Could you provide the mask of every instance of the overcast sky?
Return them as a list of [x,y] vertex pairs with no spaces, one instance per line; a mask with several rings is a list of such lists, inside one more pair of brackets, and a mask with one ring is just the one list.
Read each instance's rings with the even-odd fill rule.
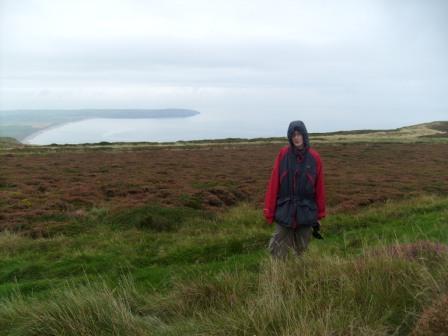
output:
[[226,0],[218,1],[196,0],[177,1],[109,0],[0,0],[0,109],[117,108],[192,108],[213,118],[232,120],[242,119],[284,125],[291,120],[302,119],[315,131],[369,128],[391,128],[422,122],[448,119],[448,1],[440,0],[327,0],[292,1],[280,0]]

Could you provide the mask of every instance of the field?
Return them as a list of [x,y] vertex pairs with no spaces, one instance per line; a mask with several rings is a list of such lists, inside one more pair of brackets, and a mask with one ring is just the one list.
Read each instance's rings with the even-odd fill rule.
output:
[[[234,205],[241,201],[249,202],[256,207],[262,207],[265,189],[275,157],[283,144],[249,145],[225,145],[185,149],[171,148],[113,151],[107,149],[78,151],[58,151],[54,153],[18,155],[11,152],[2,156],[3,162],[0,178],[0,227],[28,232],[35,236],[50,236],[53,231],[64,230],[59,223],[69,218],[85,216],[87,210],[93,207],[115,211],[151,204],[172,207],[184,206],[196,209],[217,210]],[[387,144],[365,143],[361,144],[319,144],[315,147],[321,154],[325,166],[328,202],[330,213],[345,210],[353,210],[366,205],[387,200],[414,196],[424,193],[445,194],[448,190],[446,144]]]
[[223,143],[180,146],[92,146],[15,148],[0,152],[0,325],[1,335],[389,335],[438,335],[447,331],[448,271],[448,143],[438,141],[410,143],[376,142],[329,143],[317,140],[315,147],[323,158],[326,179],[328,216],[322,223],[325,241],[314,240],[305,256],[281,262],[271,261],[265,248],[273,229],[264,222],[261,212],[265,188],[276,154],[283,143]]

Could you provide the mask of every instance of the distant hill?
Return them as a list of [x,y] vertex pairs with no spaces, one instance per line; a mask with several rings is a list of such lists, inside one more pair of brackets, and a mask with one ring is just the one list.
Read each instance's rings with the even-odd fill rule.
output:
[[[360,130],[340,131],[320,133],[310,133],[310,138],[313,143],[326,142],[389,142],[414,142],[416,141],[421,142],[425,141],[428,142],[439,141],[448,142],[448,121],[434,121],[436,122],[425,123],[388,130]],[[287,137],[273,137],[269,138],[254,138],[250,139],[244,138],[233,138],[210,140],[178,141],[175,143],[186,144],[228,143],[241,143],[270,142],[285,142]]]
[[448,139],[448,121],[437,121],[433,122],[419,124],[388,130],[363,130],[343,131],[323,133],[312,133],[311,136],[314,141],[330,142],[334,141],[339,142],[361,142],[365,141],[374,142],[383,142],[387,141],[398,142],[408,142],[430,140],[436,141],[437,139],[443,141]]
[[440,132],[432,135],[427,135],[427,137],[448,137],[448,121],[438,121],[434,122],[425,124],[420,124],[430,129],[437,131],[439,131]]
[[0,136],[5,137],[12,137],[21,140],[34,133],[45,128],[59,124],[93,118],[111,118],[118,119],[122,118],[129,119],[164,118],[184,118],[194,116],[201,113],[193,110],[183,109],[67,109],[53,110],[31,109],[25,110],[0,110]]

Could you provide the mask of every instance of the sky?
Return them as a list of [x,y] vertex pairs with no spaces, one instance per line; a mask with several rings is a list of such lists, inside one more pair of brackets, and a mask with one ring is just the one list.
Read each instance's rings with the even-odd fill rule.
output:
[[0,109],[158,108],[184,108],[196,110],[214,120],[260,124],[283,131],[291,120],[303,119],[312,131],[394,128],[424,122],[448,119],[448,1],[438,0],[293,0],[226,0],[218,1],[196,0],[146,0],[0,0]]

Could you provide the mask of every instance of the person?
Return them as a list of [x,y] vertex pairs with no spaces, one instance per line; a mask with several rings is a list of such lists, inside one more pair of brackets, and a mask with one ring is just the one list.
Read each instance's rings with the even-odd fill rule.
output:
[[289,144],[280,149],[274,164],[265,197],[264,216],[269,224],[276,223],[275,229],[269,244],[268,249],[273,257],[284,258],[292,249],[298,256],[306,250],[312,236],[322,239],[319,231],[322,219],[326,216],[325,203],[325,193],[323,165],[319,153],[310,146],[309,136],[305,124],[301,121],[292,121],[288,128],[287,135]]

